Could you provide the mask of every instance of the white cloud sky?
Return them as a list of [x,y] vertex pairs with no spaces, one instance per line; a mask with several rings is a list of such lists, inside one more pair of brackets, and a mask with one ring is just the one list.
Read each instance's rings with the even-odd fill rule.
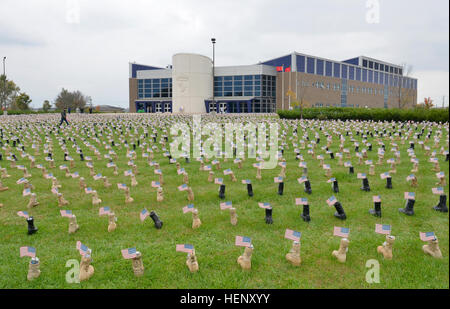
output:
[[[287,0],[164,0],[131,0],[127,1],[109,0],[38,0],[34,1],[18,0],[2,0],[0,26],[0,57],[7,56],[6,74],[31,96],[34,107],[40,107],[45,99],[53,101],[62,86],[72,90],[78,89],[93,98],[93,105],[104,104],[128,107],[128,61],[158,66],[165,66],[170,63],[172,55],[179,52],[192,52],[212,56],[210,37],[216,37],[216,65],[235,65],[252,64],[296,51],[337,60],[342,60],[362,55],[398,64],[406,63],[414,66],[411,76],[419,78],[418,101],[429,96],[440,106],[444,95],[447,106],[449,101],[449,0],[422,1],[418,0],[380,0],[380,23],[372,24],[366,23],[366,0],[317,0],[313,1]],[[69,23],[78,19],[80,23]]]

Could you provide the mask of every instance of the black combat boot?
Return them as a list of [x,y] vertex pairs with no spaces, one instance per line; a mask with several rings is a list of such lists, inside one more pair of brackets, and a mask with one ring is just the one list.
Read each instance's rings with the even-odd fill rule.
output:
[[273,223],[272,214],[272,208],[266,208],[265,211],[265,221],[267,224],[271,224]]
[[225,185],[223,184],[220,185],[219,193],[219,197],[220,199],[224,199],[225,197]]
[[446,155],[446,160],[444,161],[448,162],[450,157],[450,155],[448,152]]
[[30,217],[26,219],[28,224],[28,235],[31,235],[37,232],[38,230],[38,228],[34,226],[34,221],[33,217]]
[[309,205],[307,204],[305,205],[303,205],[303,213],[301,215],[302,219],[306,222],[307,222],[311,221],[310,214]]
[[311,185],[309,180],[307,180],[306,182],[305,180],[304,187],[304,191],[308,194],[312,194],[312,190]]
[[185,157],[185,161],[186,163],[190,163],[189,157]]
[[393,188],[392,185],[392,177],[388,177],[387,179],[386,177],[386,187],[387,189],[391,189]]
[[342,220],[344,220],[346,219],[346,215],[342,206],[339,201],[334,204],[336,210],[336,214],[335,212],[334,216]]
[[247,185],[248,196],[252,197],[254,195],[252,187],[252,185],[253,184],[249,183]]
[[374,202],[374,209],[370,209],[369,212],[371,214],[374,216],[379,217],[381,217],[381,202]]
[[369,182],[367,178],[364,178],[362,179],[363,187],[361,187],[361,190],[368,192],[370,191],[370,187]]
[[339,189],[338,182],[339,181],[335,180],[333,182],[333,190],[335,193],[339,193]]
[[330,152],[330,159],[334,159],[334,153],[332,152]]
[[406,203],[406,204],[405,208],[400,208],[399,211],[400,212],[410,216],[414,215],[414,208],[415,200],[408,199]]
[[84,161],[84,157],[83,153],[80,153],[80,160],[83,161]]
[[64,161],[67,161],[67,153],[64,153]]
[[161,229],[163,225],[163,221],[161,221],[158,215],[153,211],[151,211],[150,216],[154,222],[155,226],[156,227],[154,228]]
[[351,166],[349,168],[349,174],[354,174],[354,168],[355,167]]
[[447,211],[448,213],[448,209],[446,205],[447,200],[447,196],[445,195],[440,195],[439,204],[437,206],[433,207],[434,210],[446,213]]
[[278,189],[278,193],[279,195],[283,195],[284,187],[284,182],[280,182],[282,183],[279,183]]

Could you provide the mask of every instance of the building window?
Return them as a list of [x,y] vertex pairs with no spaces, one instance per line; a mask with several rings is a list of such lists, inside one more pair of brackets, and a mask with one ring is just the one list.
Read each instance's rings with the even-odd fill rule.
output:
[[307,60],[307,73],[312,74],[316,73],[315,72],[315,58],[312,58],[308,57]]
[[372,70],[368,70],[368,81],[369,83],[373,83],[373,72]]
[[347,75],[347,65],[342,64],[342,78],[348,78]]
[[375,70],[379,70],[379,63],[375,63],[375,68],[374,66]]
[[297,56],[297,71],[300,72],[305,72],[305,57],[303,56]]
[[324,75],[329,76],[331,77],[332,75],[332,62],[326,61],[326,68],[325,72],[326,74]]
[[363,59],[363,67],[366,67],[367,69],[368,64],[367,60]]
[[362,72],[362,80],[363,82],[367,82],[367,69],[363,69]]
[[357,81],[361,81],[361,68],[356,68],[356,79]]
[[332,76],[339,78],[341,77],[340,71],[341,67],[342,66],[338,63],[334,63],[334,75]]
[[355,68],[351,66],[349,68],[349,79],[351,80],[355,80],[355,73],[354,75]]
[[369,61],[369,68],[372,69],[373,69],[373,65],[374,65],[373,61]]
[[316,60],[317,64],[316,73],[318,75],[324,75],[324,61],[319,59]]

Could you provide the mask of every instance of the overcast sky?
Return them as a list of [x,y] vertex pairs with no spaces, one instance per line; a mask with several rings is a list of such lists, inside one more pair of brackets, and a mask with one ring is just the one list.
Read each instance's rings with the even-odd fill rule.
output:
[[179,52],[191,52],[212,56],[210,37],[216,37],[216,66],[253,64],[296,51],[335,60],[343,60],[362,55],[397,64],[406,63],[413,66],[412,77],[418,78],[418,102],[429,96],[441,106],[443,95],[447,106],[449,99],[449,0],[389,0],[369,1],[379,3],[379,19],[377,24],[376,7],[366,7],[367,0],[230,0],[144,0],[77,0],[0,0],[0,57],[6,56],[6,73],[33,99],[32,106],[40,108],[45,99],[53,101],[62,87],[80,91],[92,97],[94,105],[104,104],[128,107],[128,61],[164,67],[171,62],[172,55]]

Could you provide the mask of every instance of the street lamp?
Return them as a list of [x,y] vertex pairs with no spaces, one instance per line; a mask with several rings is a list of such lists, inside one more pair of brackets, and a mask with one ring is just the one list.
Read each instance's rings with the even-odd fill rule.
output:
[[213,78],[213,83],[212,87],[213,93],[212,102],[214,105],[215,107],[215,95],[214,91],[215,87],[214,88],[215,84],[215,46],[216,40],[215,38],[211,38],[211,40],[213,47],[213,68],[212,72]]
[[5,66],[6,56],[4,56],[3,59],[3,67],[4,83],[4,87],[2,95],[2,103],[1,107],[3,108],[6,102],[5,103],[6,87],[6,79]]

